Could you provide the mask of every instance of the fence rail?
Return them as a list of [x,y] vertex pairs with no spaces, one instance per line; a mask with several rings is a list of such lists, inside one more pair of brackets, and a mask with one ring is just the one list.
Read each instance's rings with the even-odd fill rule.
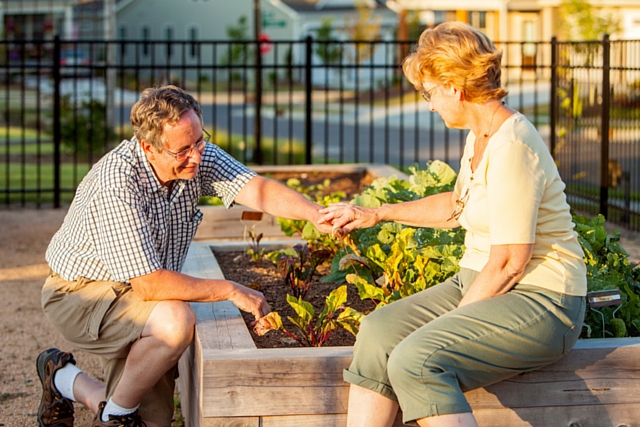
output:
[[[244,163],[252,164],[329,163],[383,163],[401,167],[440,158],[457,169],[467,132],[447,129],[401,74],[401,60],[411,49],[411,42],[331,42],[311,40],[261,42],[257,41],[70,41],[54,40],[0,41],[0,90],[5,95],[0,104],[0,203],[9,206],[60,204],[70,202],[75,188],[92,164],[122,139],[131,137],[128,112],[145,87],[169,83],[178,84],[193,93],[203,106],[204,122],[217,144]],[[503,84],[510,92],[506,103],[526,114],[538,128],[558,161],[572,204],[591,213],[609,213],[625,224],[638,229],[638,196],[638,90],[639,42],[606,40],[602,42],[578,43],[541,42],[535,43],[512,42],[496,43],[503,52]],[[607,148],[600,144],[603,126],[609,126]],[[608,151],[607,181],[603,180],[604,149]],[[610,77],[610,89],[605,91],[602,80],[607,73]],[[608,109],[606,93],[611,95]]]

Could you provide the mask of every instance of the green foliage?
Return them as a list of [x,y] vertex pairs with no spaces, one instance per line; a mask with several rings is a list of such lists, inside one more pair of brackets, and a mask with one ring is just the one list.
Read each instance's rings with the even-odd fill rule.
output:
[[587,0],[562,0],[559,10],[559,15],[561,23],[559,28],[564,34],[567,40],[577,41],[596,40],[600,39],[603,34],[614,34],[620,30],[620,26],[619,21],[610,14],[606,14],[596,10]]
[[628,255],[619,242],[620,233],[609,235],[604,228],[605,217],[599,215],[591,219],[576,215],[573,219],[578,238],[585,254],[584,258],[587,268],[588,292],[619,289],[622,303],[618,306],[610,306],[600,307],[596,309],[588,308],[585,318],[586,332],[586,337],[629,336],[640,336],[640,288],[638,284],[640,269],[628,262]]
[[330,65],[338,63],[340,61],[342,54],[342,48],[337,39],[332,37],[333,29],[333,18],[331,17],[321,19],[321,24],[317,34],[316,40],[320,42],[316,48],[315,52],[322,60],[325,65]]
[[249,247],[246,253],[252,260],[256,264],[264,257],[266,253],[265,249],[260,247],[260,242],[263,236],[263,233],[256,233],[253,229],[248,229],[247,232],[250,238]]
[[327,250],[320,250],[310,251],[308,245],[297,245],[293,247],[295,254],[284,252],[280,253],[276,260],[277,267],[284,279],[286,284],[290,286],[291,291],[296,298],[303,298],[306,294],[317,271],[317,267],[330,257],[333,254]]
[[[406,226],[396,223],[384,222],[370,228],[358,230],[351,233],[355,248],[338,253],[341,260],[332,262],[332,272],[323,281],[347,282],[357,286],[361,299],[371,299],[379,307],[415,293],[441,282],[455,274],[459,270],[458,262],[463,253],[464,229],[448,230],[420,228]],[[419,199],[430,195],[452,190],[457,174],[443,162],[435,161],[428,164],[426,169],[421,170],[414,166],[410,167],[411,175],[408,181],[400,180],[395,177],[377,179],[358,196],[353,199],[355,204],[370,207],[377,207],[385,203],[397,203]]]
[[[245,42],[250,39],[248,35],[249,27],[247,17],[243,15],[239,17],[237,24],[234,26],[227,26],[226,31],[227,37],[233,42],[239,42],[237,43],[231,43],[227,52],[222,58],[222,65],[235,65],[252,64],[254,56],[254,48],[250,44]],[[242,76],[238,72],[233,72],[231,76],[233,80],[241,80]]]
[[106,152],[108,145],[114,142],[117,136],[113,130],[107,126],[106,108],[105,104],[96,100],[84,100],[78,105],[73,103],[69,95],[62,96],[60,114],[60,123],[61,141],[66,152],[77,156],[82,159],[98,159]]
[[290,337],[294,339],[304,346],[315,347],[320,347],[328,340],[333,331],[339,328],[345,329],[354,335],[357,334],[359,325],[363,317],[362,313],[349,307],[344,306],[347,300],[347,286],[343,285],[335,289],[327,296],[324,308],[316,319],[314,307],[308,302],[287,294],[287,301],[297,314],[293,317],[287,317],[290,321],[302,335],[302,339],[286,330],[283,325],[279,314],[275,312],[270,313],[265,319],[260,322],[261,328],[255,332],[262,334],[270,330],[281,330]]

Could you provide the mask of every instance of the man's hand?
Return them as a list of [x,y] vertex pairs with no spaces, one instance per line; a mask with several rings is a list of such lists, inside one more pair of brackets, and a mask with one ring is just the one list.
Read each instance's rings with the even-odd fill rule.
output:
[[379,215],[379,209],[368,208],[352,205],[345,203],[338,203],[318,211],[323,215],[318,223],[323,223],[331,227],[332,234],[337,237],[343,236],[355,229],[372,227],[382,220]]
[[256,320],[249,325],[251,326],[255,325],[259,319],[271,312],[271,309],[264,296],[261,292],[257,291],[234,282],[230,282],[234,284],[234,289],[229,296],[228,300],[232,302],[241,310],[252,314]]

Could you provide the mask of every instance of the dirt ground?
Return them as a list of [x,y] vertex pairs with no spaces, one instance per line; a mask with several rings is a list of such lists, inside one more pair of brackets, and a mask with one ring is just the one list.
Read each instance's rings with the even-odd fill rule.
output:
[[[45,262],[44,255],[48,243],[63,221],[66,210],[41,209],[0,210],[0,287],[1,291],[0,306],[0,362],[3,366],[0,370],[0,427],[36,426],[36,415],[41,392],[41,387],[35,368],[35,359],[40,352],[50,347],[73,351],[44,317],[40,304],[40,290],[49,270]],[[622,245],[629,252],[631,261],[640,262],[640,234],[623,230]],[[79,367],[95,378],[100,378],[101,373],[98,360],[94,357],[84,353],[74,352]],[[76,426],[89,425],[93,417],[92,413],[80,405],[76,405]],[[612,225],[611,230],[618,228]]]

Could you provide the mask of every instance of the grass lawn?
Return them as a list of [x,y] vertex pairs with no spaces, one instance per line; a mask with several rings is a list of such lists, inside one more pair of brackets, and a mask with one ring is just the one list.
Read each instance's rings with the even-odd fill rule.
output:
[[[18,163],[10,164],[8,168],[6,163],[0,163],[0,203],[4,204],[23,201],[28,203],[37,202],[53,202],[54,170],[53,165],[49,163],[40,165],[29,163],[23,165]],[[61,197],[62,201],[71,201],[77,185],[90,169],[90,165],[84,164],[61,164],[61,186],[63,193]]]

